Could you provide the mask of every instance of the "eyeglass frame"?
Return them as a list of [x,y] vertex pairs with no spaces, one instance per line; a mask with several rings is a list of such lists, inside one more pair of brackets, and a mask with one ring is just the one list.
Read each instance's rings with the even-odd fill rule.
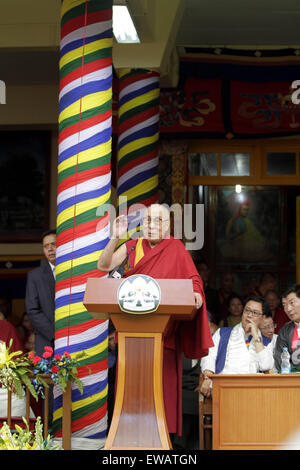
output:
[[158,217],[157,220],[150,218],[150,222],[150,224],[148,220],[149,218],[150,217],[143,219],[143,225],[151,225],[152,220],[155,225],[159,225],[163,223],[164,222],[169,221],[169,219],[162,219]]
[[268,325],[265,327],[260,327],[261,332],[262,331],[267,330],[271,330],[269,329],[274,330],[275,330],[277,326],[278,325],[274,324],[272,325]]
[[258,318],[258,317],[263,315],[263,313],[258,313],[258,312],[253,310],[248,307],[245,307],[243,311],[243,313],[245,313],[249,315],[251,314],[251,316]]

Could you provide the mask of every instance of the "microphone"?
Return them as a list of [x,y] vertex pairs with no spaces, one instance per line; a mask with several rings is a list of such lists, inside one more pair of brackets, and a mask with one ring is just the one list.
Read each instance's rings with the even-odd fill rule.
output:
[[[125,266],[126,262],[129,257],[129,253],[121,265],[112,270],[109,274],[108,277],[112,278],[116,278],[118,279],[123,277],[125,270]],[[136,248],[135,245],[131,247],[130,253],[132,253],[135,249]]]

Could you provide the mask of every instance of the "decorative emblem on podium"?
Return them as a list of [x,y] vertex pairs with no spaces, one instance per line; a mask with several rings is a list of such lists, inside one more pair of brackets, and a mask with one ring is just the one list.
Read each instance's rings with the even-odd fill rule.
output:
[[121,310],[128,313],[137,314],[147,314],[156,311],[159,305],[161,297],[161,293],[160,288],[156,280],[146,275],[141,274],[137,275],[133,275],[123,280],[118,289],[118,302]]

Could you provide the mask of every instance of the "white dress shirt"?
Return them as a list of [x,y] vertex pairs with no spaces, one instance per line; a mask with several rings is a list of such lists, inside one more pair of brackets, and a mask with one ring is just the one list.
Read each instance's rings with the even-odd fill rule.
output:
[[54,278],[55,280],[56,278],[56,274],[55,269],[57,267],[50,262],[49,263],[50,267],[52,271]]
[[[274,357],[275,348],[278,335],[274,333],[272,337],[271,343],[272,347],[273,355]],[[275,367],[275,363],[274,361],[273,371],[274,373],[278,373],[278,372]]]
[[[238,323],[232,330],[228,343],[224,368],[223,369],[222,374],[246,374],[273,369],[274,365],[273,352],[273,345],[272,341],[261,351],[257,353],[255,349],[255,345],[252,338],[248,349],[245,340],[245,333],[241,323]],[[209,349],[209,354],[201,359],[201,371],[209,370],[215,373],[216,361],[219,343],[220,341],[220,328],[214,333],[213,338],[214,346]]]

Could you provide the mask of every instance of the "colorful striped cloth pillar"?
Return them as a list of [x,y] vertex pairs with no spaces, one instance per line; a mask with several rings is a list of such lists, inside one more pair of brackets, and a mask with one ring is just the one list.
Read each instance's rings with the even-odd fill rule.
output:
[[[112,121],[112,0],[63,0],[61,8],[60,81],[57,218],[56,300],[55,323],[55,354],[69,352],[72,358],[80,360],[79,375],[84,387],[82,396],[75,384],[72,388],[72,449],[80,442],[79,448],[101,448],[105,439],[107,423],[107,344],[108,322],[95,320],[83,305],[83,300],[87,278],[103,275],[97,270],[97,261],[109,238],[109,214],[99,216],[99,209],[110,202],[111,176],[110,172]],[[62,416],[62,393],[60,387],[54,387],[54,400],[53,430],[57,438],[61,436]]]
[[123,69],[118,72],[119,78],[119,100],[118,123],[118,185],[117,189],[118,199],[118,210],[120,214],[126,212],[126,208],[132,208],[132,227],[129,220],[129,236],[134,232],[137,221],[134,214],[138,214],[138,205],[148,206],[158,201],[158,152],[159,130],[159,73],[142,69]]

